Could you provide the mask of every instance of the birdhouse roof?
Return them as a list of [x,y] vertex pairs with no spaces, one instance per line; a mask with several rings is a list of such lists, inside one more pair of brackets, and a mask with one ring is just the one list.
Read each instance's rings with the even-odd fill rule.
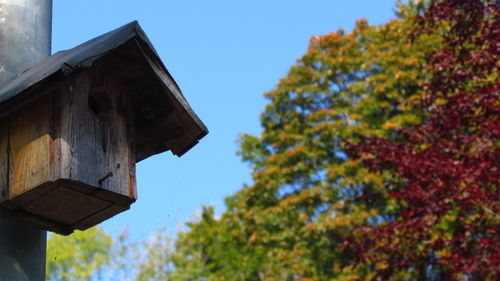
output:
[[0,89],[0,118],[18,105],[41,93],[41,89],[49,87],[85,69],[98,65],[100,61],[111,61],[117,65],[112,67],[133,97],[137,139],[141,147],[137,148],[136,162],[155,154],[168,150],[179,156],[183,154],[196,144],[208,131],[206,127],[191,108],[178,86],[162,62],[155,49],[138,23],[134,21],[115,30],[100,36],[69,50],[59,52],[30,68]]

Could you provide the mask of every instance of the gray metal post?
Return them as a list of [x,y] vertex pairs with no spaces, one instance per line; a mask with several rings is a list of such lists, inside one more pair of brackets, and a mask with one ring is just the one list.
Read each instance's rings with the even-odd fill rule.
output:
[[0,87],[14,78],[20,73],[50,55],[51,49],[52,6],[52,0],[0,0]]
[[[50,55],[51,49],[52,5],[52,0],[0,0],[0,88],[28,68]],[[20,224],[0,217],[0,281],[14,281],[21,280],[38,281],[45,280],[46,244],[46,232],[32,227]]]

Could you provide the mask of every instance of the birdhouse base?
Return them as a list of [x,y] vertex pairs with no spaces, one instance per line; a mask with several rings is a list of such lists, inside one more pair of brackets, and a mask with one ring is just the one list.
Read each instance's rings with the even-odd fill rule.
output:
[[128,209],[135,200],[123,195],[118,194],[101,188],[88,185],[84,183],[67,180],[59,180],[55,182],[49,182],[31,190],[28,192],[11,200],[2,202],[0,206],[4,208],[0,211],[3,215],[34,224],[42,228],[47,229],[62,234],[68,234],[72,233],[74,229],[83,230],[87,229]]

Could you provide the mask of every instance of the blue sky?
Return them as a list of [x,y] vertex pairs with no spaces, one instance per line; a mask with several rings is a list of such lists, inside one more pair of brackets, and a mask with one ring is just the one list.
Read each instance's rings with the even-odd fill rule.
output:
[[335,31],[340,28],[351,30],[356,19],[366,16],[371,24],[382,24],[394,16],[395,0],[179,0],[88,0],[84,1],[54,0],[53,25],[53,52],[68,49],[134,20],[138,20],[172,75],[179,85],[192,107],[210,130],[210,134],[180,159],[168,152],[149,158],[137,164],[137,175],[139,199],[129,210],[101,224],[107,233],[116,235],[126,228],[134,239],[146,236],[162,226],[174,233],[205,205],[214,205],[219,213],[224,210],[224,197],[233,194],[246,183],[251,184],[250,170],[236,155],[237,148],[236,140],[241,133],[260,134],[259,114],[267,103],[262,94],[272,89],[293,63],[304,54],[310,37]]

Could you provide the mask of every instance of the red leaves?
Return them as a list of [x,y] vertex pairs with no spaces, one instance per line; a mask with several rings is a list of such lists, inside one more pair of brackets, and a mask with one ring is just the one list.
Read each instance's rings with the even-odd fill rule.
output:
[[429,266],[438,266],[436,270],[449,273],[456,278],[463,274],[487,277],[499,270],[500,248],[499,228],[500,196],[498,189],[500,174],[500,149],[498,141],[500,137],[500,84],[492,77],[498,77],[498,62],[500,58],[500,19],[500,6],[493,1],[463,0],[445,0],[432,3],[420,20],[420,29],[429,32],[447,26],[443,30],[444,49],[428,56],[428,68],[433,76],[423,87],[426,92],[425,109],[432,114],[423,125],[400,131],[404,141],[372,138],[361,144],[348,146],[351,155],[362,158],[368,167],[378,170],[391,169],[405,180],[406,184],[389,193],[391,197],[400,201],[405,207],[399,213],[397,219],[376,227],[366,227],[355,232],[349,243],[364,260],[385,260],[391,268],[412,268],[424,274]]

